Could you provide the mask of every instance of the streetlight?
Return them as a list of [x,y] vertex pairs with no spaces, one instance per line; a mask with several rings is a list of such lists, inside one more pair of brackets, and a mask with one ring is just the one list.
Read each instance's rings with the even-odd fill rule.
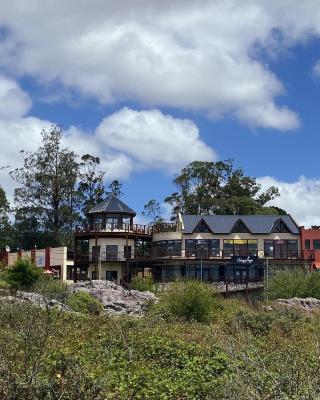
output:
[[202,254],[203,250],[203,244],[201,244],[200,249],[200,265],[201,283],[203,280],[203,252]]

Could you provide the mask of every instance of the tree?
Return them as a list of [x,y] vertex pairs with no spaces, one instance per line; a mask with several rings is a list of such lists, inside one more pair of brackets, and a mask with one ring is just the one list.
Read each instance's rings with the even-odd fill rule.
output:
[[151,220],[150,222],[154,224],[163,222],[164,221],[162,217],[161,216],[161,208],[159,203],[154,199],[150,199],[144,206],[144,210],[142,211],[142,215],[145,216]]
[[42,141],[42,145],[34,152],[21,152],[23,157],[23,167],[14,170],[10,172],[11,177],[21,186],[15,190],[15,202],[16,210],[23,216],[21,210],[25,210],[33,214],[39,225],[39,230],[52,232],[53,241],[49,244],[54,245],[70,244],[72,234],[75,220],[79,217],[76,215],[77,201],[76,183],[79,169],[79,164],[77,161],[77,156],[74,152],[62,147],[62,140],[63,132],[61,128],[57,126],[53,126],[48,130],[41,131]]
[[10,207],[4,190],[0,185],[0,249],[4,248],[7,245],[11,242],[12,236],[12,231],[11,226],[9,221],[9,217]]
[[32,263],[30,260],[26,259],[19,258],[14,265],[14,266],[6,270],[5,276],[5,280],[13,287],[17,289],[28,289],[35,284],[42,274],[42,270]]
[[108,187],[107,195],[113,195],[119,198],[123,195],[122,188],[122,184],[117,180],[115,180],[111,182],[111,183]]
[[164,200],[172,206],[172,214],[174,219],[178,212],[188,214],[255,214],[267,212],[265,204],[279,195],[277,187],[270,187],[266,191],[261,193],[261,187],[253,177],[245,176],[241,168],[234,168],[231,160],[226,161],[212,162],[195,161],[187,165],[173,181],[178,190]]
[[103,182],[105,172],[99,170],[100,161],[99,157],[95,157],[91,155],[87,154],[81,157],[80,170],[80,180],[78,186],[78,190],[80,199],[80,213],[84,219],[89,210],[96,204],[102,201],[105,193],[105,188]]

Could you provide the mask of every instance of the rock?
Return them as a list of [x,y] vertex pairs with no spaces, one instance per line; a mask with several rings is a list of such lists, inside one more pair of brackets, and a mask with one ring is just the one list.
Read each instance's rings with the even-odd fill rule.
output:
[[17,304],[19,305],[24,304],[32,304],[39,307],[43,309],[52,308],[54,307],[59,310],[66,311],[71,311],[70,307],[54,299],[48,299],[41,295],[36,293],[31,292],[17,291],[15,296],[6,296],[0,297],[0,303],[4,303]]
[[134,290],[126,290],[121,286],[111,281],[97,280],[90,281],[84,281],[72,284],[69,287],[70,292],[73,293],[80,291],[85,291],[97,299],[102,302],[106,314],[117,315],[131,315],[142,316],[148,305],[149,304],[158,302],[158,298],[151,292],[142,292]]
[[295,308],[306,311],[311,312],[316,311],[320,311],[320,300],[315,298],[292,298],[288,299],[279,299],[275,301],[275,304],[283,306]]

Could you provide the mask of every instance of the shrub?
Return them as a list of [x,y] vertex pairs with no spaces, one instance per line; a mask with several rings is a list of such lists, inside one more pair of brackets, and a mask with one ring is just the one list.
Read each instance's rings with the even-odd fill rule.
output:
[[54,299],[63,302],[66,300],[68,293],[68,285],[61,281],[54,278],[48,274],[43,273],[38,280],[32,287],[31,290],[36,293],[40,294],[45,297],[49,299]]
[[171,283],[168,289],[164,294],[160,303],[160,306],[162,306],[173,316],[191,321],[204,322],[208,322],[218,305],[217,294],[213,288],[209,285],[196,280],[191,280],[189,281],[178,281]]
[[71,295],[67,298],[66,303],[68,306],[72,308],[72,310],[85,314],[98,314],[103,310],[103,306],[101,302],[100,301],[96,299],[88,293],[84,291],[80,291]]
[[42,274],[42,270],[32,263],[31,260],[19,258],[14,265],[6,270],[4,276],[5,281],[11,285],[14,289],[30,289],[32,285],[36,283]]
[[131,283],[130,285],[132,289],[140,291],[144,291],[157,292],[157,286],[154,281],[152,277],[142,277],[136,276],[132,278]]
[[301,298],[311,297],[320,298],[320,275],[318,272],[314,272],[310,273],[300,269],[295,269],[291,270],[284,270],[275,272],[270,279],[269,284],[269,295],[271,299],[300,297]]

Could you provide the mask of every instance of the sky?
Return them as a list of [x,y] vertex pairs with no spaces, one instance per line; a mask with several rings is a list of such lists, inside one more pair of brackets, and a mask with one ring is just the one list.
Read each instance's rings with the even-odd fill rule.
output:
[[22,165],[19,150],[32,151],[40,144],[40,131],[56,124],[62,125],[65,133],[64,144],[81,155],[87,153],[101,157],[101,169],[106,171],[106,184],[117,178],[123,183],[123,200],[139,214],[148,200],[154,198],[160,202],[175,190],[171,180],[185,165],[194,160],[213,161],[231,159],[249,175],[257,178],[263,188],[273,185],[279,187],[280,197],[271,203],[288,211],[301,226],[320,225],[320,176],[319,161],[320,137],[318,131],[320,120],[320,2],[316,0],[297,1],[293,0],[197,0],[85,0],[13,0],[0,3],[0,167],[9,167],[0,170],[0,183],[12,201],[15,184],[8,176],[8,170]]

